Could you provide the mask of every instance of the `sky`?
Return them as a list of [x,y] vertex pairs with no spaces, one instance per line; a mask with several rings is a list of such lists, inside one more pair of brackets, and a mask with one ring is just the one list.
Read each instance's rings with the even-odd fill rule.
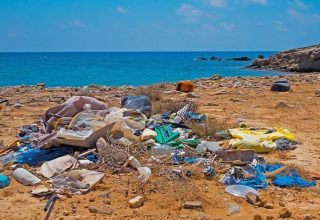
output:
[[275,51],[311,45],[320,44],[320,0],[0,0],[0,52],[85,51],[260,51],[264,50]]

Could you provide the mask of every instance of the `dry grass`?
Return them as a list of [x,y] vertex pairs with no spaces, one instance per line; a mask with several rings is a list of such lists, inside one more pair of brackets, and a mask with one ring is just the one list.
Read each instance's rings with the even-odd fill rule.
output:
[[216,132],[221,130],[225,130],[231,127],[233,127],[225,121],[219,120],[215,118],[211,117],[212,118],[207,118],[207,120],[206,121],[202,123],[191,121],[186,122],[187,126],[191,128],[192,132],[201,138],[219,139],[216,134]]
[[296,170],[299,175],[303,178],[308,180],[309,178],[310,180],[310,171],[308,170],[304,167],[300,165],[295,164],[291,164],[287,166],[289,167],[289,168],[293,170]]
[[153,114],[161,114],[170,111],[176,112],[188,104],[192,104],[193,108],[192,111],[196,111],[197,107],[196,103],[184,100],[179,100],[165,99],[167,100],[163,100],[156,102],[154,102],[152,108],[153,106]]
[[161,88],[161,86],[157,85],[159,86],[148,86],[140,87],[138,90],[138,94],[140,95],[144,95],[149,97],[152,102],[159,101],[161,100],[161,96],[163,88]]

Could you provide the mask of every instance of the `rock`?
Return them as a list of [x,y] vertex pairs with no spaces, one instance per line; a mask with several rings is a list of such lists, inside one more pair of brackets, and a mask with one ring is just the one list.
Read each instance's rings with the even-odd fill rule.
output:
[[287,208],[282,208],[279,213],[279,217],[282,218],[289,218],[293,215],[292,214]]
[[280,201],[279,202],[278,204],[280,205],[278,206],[285,207],[285,203],[284,203]]
[[157,135],[158,134],[154,131],[148,128],[146,128],[142,133],[141,137],[141,141],[147,141],[147,140],[155,138]]
[[132,145],[133,143],[126,138],[124,137],[123,137],[119,139],[115,139],[114,142],[115,143],[122,145],[122,146],[126,146],[127,147]]
[[260,214],[256,214],[255,216],[254,214],[254,220],[263,220],[262,216]]
[[238,88],[241,87],[241,82],[240,81],[236,81],[233,85],[234,88]]
[[316,96],[319,97],[320,97],[320,90],[316,90],[315,93]]
[[177,85],[176,90],[179,91],[189,93],[187,92],[192,92],[194,88],[193,83],[190,81],[181,81],[177,83]]
[[107,205],[111,205],[111,201],[109,199],[105,199],[104,198],[103,203]]
[[229,58],[225,60],[232,61],[248,61],[252,60],[248,57],[237,57],[233,58]]
[[200,96],[193,92],[189,92],[191,93],[187,93],[187,97],[190,98],[196,98]]
[[311,220],[315,217],[314,216],[310,214],[307,214],[302,216],[298,219],[305,220]]
[[217,57],[213,56],[213,57],[208,58],[211,60],[219,61],[223,59]]
[[317,45],[284,51],[276,54],[266,59],[262,59],[258,57],[253,63],[252,65],[248,66],[248,68],[258,68],[278,70],[282,71],[303,72],[320,72],[320,44]]
[[188,215],[182,214],[178,217],[182,219],[188,218]]
[[89,211],[92,213],[106,215],[112,215],[113,211],[111,208],[101,208],[93,207],[89,207]]
[[247,197],[247,201],[251,204],[254,205],[260,200],[258,195],[254,193],[250,192],[245,196]]
[[142,206],[143,204],[143,197],[141,196],[137,196],[134,198],[129,200],[130,209],[131,208],[138,208]]
[[189,209],[198,209],[202,208],[202,201],[187,201],[185,202],[184,202],[182,206],[184,207],[182,208]]
[[264,59],[264,56],[263,55],[259,55],[258,58],[260,59]]
[[264,206],[264,208],[269,209],[273,209],[274,207],[272,203],[266,203],[262,206]]
[[273,216],[268,216],[267,215],[266,220],[274,220],[276,218]]
[[45,88],[45,83],[38,83],[37,82],[36,87]]
[[198,57],[200,58],[196,58],[193,60],[208,60],[208,58],[202,57]]
[[223,78],[219,75],[214,75],[209,79],[214,80],[219,80]]
[[281,101],[277,103],[275,107],[275,108],[279,109],[284,108],[290,108],[290,106],[283,101]]
[[235,214],[240,213],[240,205],[235,203],[232,203],[228,205],[227,214],[229,216]]
[[40,186],[37,186],[32,189],[32,195],[36,195],[38,196],[45,195],[49,193],[50,193],[48,188],[42,185],[38,185]]
[[25,105],[21,105],[23,104],[17,102],[17,103],[14,104],[14,108],[20,108],[24,106]]
[[285,80],[280,80],[282,81],[278,81],[272,82],[271,89],[271,91],[278,92],[286,92],[290,90],[290,86],[289,81]]

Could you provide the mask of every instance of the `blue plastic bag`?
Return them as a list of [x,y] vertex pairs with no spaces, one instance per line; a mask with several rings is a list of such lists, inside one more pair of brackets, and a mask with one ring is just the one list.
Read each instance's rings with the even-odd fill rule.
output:
[[35,165],[42,162],[49,161],[62,156],[72,153],[73,151],[72,147],[66,146],[62,146],[60,147],[45,149],[31,149],[21,153],[18,157],[16,161],[16,163],[32,165]]
[[9,186],[10,182],[10,180],[8,176],[1,174],[0,175],[0,188],[3,188]]
[[292,186],[303,187],[309,187],[316,186],[316,182],[314,181],[307,181],[303,179],[298,175],[296,171],[292,170],[294,171],[291,171],[291,175],[289,176],[285,176],[277,175],[273,181],[273,185],[281,187],[288,187]]

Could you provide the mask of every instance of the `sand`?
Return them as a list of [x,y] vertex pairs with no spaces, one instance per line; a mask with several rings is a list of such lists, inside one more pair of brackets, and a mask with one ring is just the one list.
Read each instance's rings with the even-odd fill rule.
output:
[[[63,198],[57,201],[50,219],[253,219],[255,215],[260,214],[264,219],[268,216],[278,217],[281,209],[285,206],[291,212],[294,219],[313,217],[320,220],[320,195],[319,180],[317,187],[302,189],[295,189],[279,188],[271,186],[264,190],[260,190],[261,197],[273,206],[269,209],[250,205],[246,200],[234,197],[224,192],[225,187],[214,180],[205,180],[200,176],[195,176],[189,181],[164,181],[156,175],[152,176],[151,182],[143,186],[135,180],[136,174],[134,171],[128,174],[114,175],[108,172],[102,182],[95,187],[88,194]],[[248,126],[259,127],[285,127],[295,134],[298,142],[298,148],[283,156],[274,153],[262,155],[268,160],[280,161],[286,164],[295,164],[319,179],[320,165],[320,98],[315,92],[320,89],[320,74],[291,74],[285,76],[265,77],[217,78],[194,80],[195,93],[199,98],[188,98],[185,93],[176,92],[173,84],[160,85],[163,91],[160,99],[192,100],[199,104],[199,111],[233,124],[243,123]],[[92,86],[77,88],[56,88],[26,87],[0,87],[0,98],[5,98],[9,100],[9,105],[1,104],[0,115],[0,137],[6,146],[16,140],[17,128],[23,125],[39,121],[42,114],[47,108],[58,105],[73,95],[90,95],[105,101],[110,106],[119,106],[121,96],[138,93],[141,88],[131,87],[106,87]],[[0,189],[0,219],[44,219],[45,214],[43,210],[46,200],[30,196],[32,187],[23,186],[12,178],[10,186]],[[292,91],[283,93],[270,92],[270,85],[273,80],[284,78],[290,80],[292,87]],[[198,210],[189,210],[182,208],[182,203],[187,200],[199,200],[203,202],[202,209]],[[128,200],[140,194],[144,197],[144,206],[134,209],[129,207]],[[227,210],[230,203],[236,203],[240,205],[240,213],[227,216]],[[89,212],[90,207],[99,208],[111,208],[114,212],[110,215]],[[8,175],[12,172],[8,167],[3,173]],[[15,103],[20,103],[23,107],[14,107]]]

